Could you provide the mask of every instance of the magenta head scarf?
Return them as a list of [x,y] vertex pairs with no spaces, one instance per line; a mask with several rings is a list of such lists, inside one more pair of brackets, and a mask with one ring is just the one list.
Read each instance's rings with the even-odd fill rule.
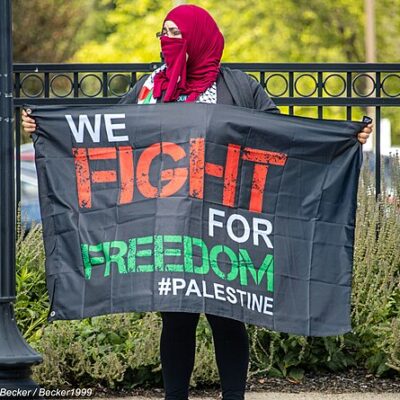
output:
[[[154,81],[154,89],[153,94],[154,98],[160,98],[163,90],[167,90],[162,101],[167,102],[174,101],[182,94],[188,94],[187,102],[192,102],[216,81],[219,71],[224,45],[224,38],[215,21],[207,11],[195,5],[180,5],[171,10],[166,16],[163,22],[170,20],[175,23],[182,34],[182,38],[172,38],[165,36],[161,37],[161,48],[167,68],[156,74]],[[186,63],[186,52],[189,57]]]

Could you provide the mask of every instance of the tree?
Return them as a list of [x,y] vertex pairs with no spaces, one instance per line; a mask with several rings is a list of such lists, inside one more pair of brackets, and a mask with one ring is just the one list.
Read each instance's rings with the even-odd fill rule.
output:
[[53,0],[13,0],[13,52],[14,62],[63,62],[73,55],[77,49],[81,46],[84,39],[79,32],[82,25],[93,4],[93,0],[71,0],[67,1]]

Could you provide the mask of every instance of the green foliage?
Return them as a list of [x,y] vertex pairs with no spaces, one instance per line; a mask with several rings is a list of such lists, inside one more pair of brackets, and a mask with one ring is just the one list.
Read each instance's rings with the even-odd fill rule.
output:
[[[265,3],[253,0],[230,0],[223,2],[212,0],[200,0],[195,4],[207,9],[215,18],[225,38],[224,62],[308,62],[338,62],[363,61],[364,56],[363,45],[363,6],[361,2],[355,3],[348,0],[335,1],[315,0],[303,0],[269,1],[267,8]],[[86,43],[75,56],[74,60],[85,61],[89,60],[102,62],[135,61],[151,62],[159,57],[159,44],[153,33],[159,29],[166,13],[174,6],[174,2],[165,2],[145,0],[140,2],[128,0],[113,0],[115,8],[110,11],[105,19],[105,27],[114,26],[115,30],[106,36],[106,40],[98,40]]]
[[258,375],[267,373],[271,376],[276,377],[286,377],[298,381],[302,380],[303,375],[306,370],[318,371],[325,370],[333,372],[343,370],[356,364],[352,350],[355,345],[351,341],[355,338],[347,338],[343,336],[318,338],[316,337],[308,337],[272,332],[260,327],[252,326],[248,328],[251,341],[252,370],[249,375]]
[[364,171],[361,183],[362,187],[360,192],[357,219],[356,242],[354,261],[357,267],[353,275],[353,284],[356,289],[353,295],[354,306],[353,310],[354,332],[360,340],[363,345],[358,348],[358,356],[360,360],[364,360],[367,367],[380,375],[392,368],[400,370],[399,326],[400,320],[400,221],[399,182],[400,160],[398,155],[392,157],[393,189],[389,196],[386,186],[378,201],[374,202],[374,197],[369,194],[373,187],[373,178]]
[[[106,13],[102,12],[100,13],[105,29],[112,32],[107,34],[101,32],[101,28],[97,25],[98,29],[95,35],[88,35],[87,41],[71,59],[74,62],[147,62],[158,61],[160,52],[158,40],[155,36],[155,33],[160,30],[164,16],[169,9],[171,4],[155,0],[127,1],[128,0],[111,0],[102,2],[112,10]],[[95,18],[95,12],[92,18]]]
[[[254,0],[228,0],[224,2],[218,2],[214,0],[200,0],[195,4],[207,9],[216,20],[225,38],[224,62],[365,62],[364,39],[365,20],[363,2],[354,2],[350,0],[272,0],[267,4]],[[160,29],[165,15],[173,7],[175,2],[166,2],[145,0],[138,2],[127,0],[103,0],[100,7],[92,9],[92,20],[98,18],[102,23],[97,26],[96,34],[90,30],[86,30],[87,42],[74,56],[74,61],[107,62],[149,62],[159,59],[159,44],[153,33]],[[397,39],[400,29],[399,0],[383,0],[376,3],[377,45],[377,62],[397,62],[400,55],[400,45]]]
[[47,311],[49,304],[46,289],[44,261],[45,260],[42,235],[41,225],[34,225],[30,231],[26,234],[23,228],[16,245],[18,250],[16,256],[16,268],[17,272],[16,287],[17,296],[16,319],[19,328],[28,342],[34,342],[40,339],[42,332],[42,328],[46,323]]
[[118,387],[119,383],[125,379],[125,383],[131,387],[151,381],[157,383],[161,380],[159,361],[158,343],[160,331],[160,319],[156,313],[131,313],[89,318],[81,321],[57,321],[47,326],[41,340],[33,345],[44,355],[44,363],[34,368],[34,375],[37,380],[49,386],[66,385],[88,385],[96,383],[113,388]]
[[91,11],[94,0],[70,0],[66,1],[54,0],[12,0],[13,14],[13,54],[14,62],[64,62],[74,54],[74,53],[86,39],[86,35],[80,35],[80,29],[85,21],[86,16]]

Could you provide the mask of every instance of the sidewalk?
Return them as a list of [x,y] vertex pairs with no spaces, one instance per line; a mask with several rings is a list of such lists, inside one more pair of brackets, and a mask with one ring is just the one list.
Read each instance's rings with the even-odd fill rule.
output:
[[[295,394],[294,393],[254,392],[246,393],[245,400],[320,400],[318,399],[325,400],[400,400],[400,393],[356,393],[334,394],[324,394],[316,392],[307,393],[307,392]],[[150,398],[148,397],[137,396],[131,397],[108,398],[108,400],[162,400],[163,396]],[[217,397],[201,397],[189,396],[189,400],[217,400]],[[106,398],[96,398],[92,400],[103,400]]]

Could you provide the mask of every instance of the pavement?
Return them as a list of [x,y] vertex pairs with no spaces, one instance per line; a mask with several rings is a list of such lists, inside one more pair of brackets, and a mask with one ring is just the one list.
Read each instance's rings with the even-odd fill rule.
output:
[[[271,392],[250,392],[245,394],[245,400],[400,400],[400,393],[356,393],[334,394],[325,394],[316,392],[292,393],[283,393],[281,392],[277,393]],[[135,397],[130,397],[108,398],[108,400],[162,400],[163,396],[157,397],[153,397],[133,396]],[[218,400],[218,397],[207,397],[189,396],[189,400]],[[96,398],[92,400],[103,400],[106,398]]]

